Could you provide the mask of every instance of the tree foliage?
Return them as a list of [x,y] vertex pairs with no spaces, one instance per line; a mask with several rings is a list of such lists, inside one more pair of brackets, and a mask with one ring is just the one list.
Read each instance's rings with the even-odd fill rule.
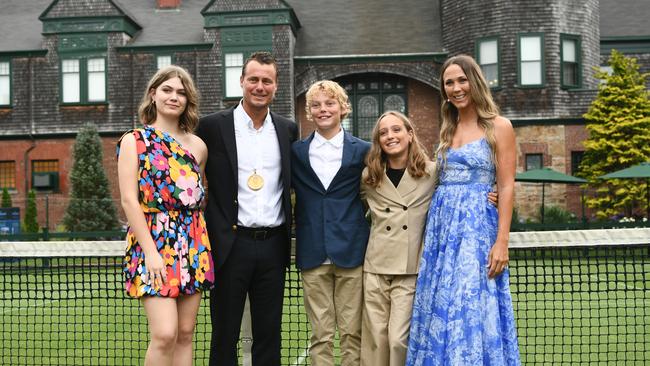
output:
[[597,98],[592,103],[588,111],[584,116],[587,122],[588,138],[584,143],[586,150],[580,166],[580,176],[590,181],[590,186],[594,188],[586,201],[587,205],[597,209],[597,217],[604,218],[617,214],[634,206],[645,207],[645,185],[635,180],[613,180],[601,181],[598,177],[642,162],[650,160],[650,105],[649,94],[645,86],[645,81],[649,74],[639,73],[639,66],[634,58],[629,58],[613,49],[608,63],[612,70],[611,74],[601,71],[596,73],[596,77],[603,80],[599,87]]
[[39,226],[37,220],[37,216],[36,195],[34,191],[30,190],[27,197],[25,214],[24,221],[24,231],[28,233],[37,233],[39,230]]
[[12,207],[12,202],[11,197],[6,187],[5,186],[2,190],[2,200],[1,207],[4,208],[8,208]]
[[74,162],[69,176],[71,185],[70,201],[65,213],[63,223],[68,231],[98,231],[113,230],[118,227],[117,215],[109,187],[109,182],[106,176],[102,162],[103,154],[101,140],[95,127],[89,124],[83,127],[77,135],[73,150],[73,158]]

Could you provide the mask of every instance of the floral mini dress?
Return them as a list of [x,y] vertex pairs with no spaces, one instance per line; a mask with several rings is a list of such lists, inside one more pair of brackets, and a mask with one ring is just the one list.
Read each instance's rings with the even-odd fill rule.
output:
[[[178,297],[212,289],[214,281],[214,271],[213,260],[204,217],[200,207],[204,194],[199,165],[190,152],[186,150],[172,136],[150,126],[129,131],[135,138],[139,164],[138,180],[140,205],[144,213],[153,240],[166,266],[166,281],[162,286],[149,284],[144,253],[130,226],[126,236],[127,245],[124,263],[125,290],[128,295],[136,298],[147,296]],[[121,138],[117,145],[117,156],[120,152]]]

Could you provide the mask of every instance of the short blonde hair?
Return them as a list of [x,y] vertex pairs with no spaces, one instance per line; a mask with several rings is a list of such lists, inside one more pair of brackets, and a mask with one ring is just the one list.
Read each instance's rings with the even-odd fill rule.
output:
[[138,110],[138,114],[142,123],[146,125],[152,124],[157,119],[157,112],[155,104],[152,103],[151,95],[151,91],[156,89],[165,81],[175,77],[179,78],[185,90],[185,94],[187,98],[187,103],[185,109],[179,119],[179,127],[186,132],[193,132],[198,123],[199,117],[198,107],[199,99],[199,95],[193,80],[190,75],[184,68],[174,65],[170,65],[159,70],[149,81],[143,96]]
[[312,121],[310,106],[316,93],[321,92],[338,101],[342,109],[341,119],[345,118],[351,111],[351,107],[349,101],[348,96],[344,88],[343,88],[336,82],[329,80],[321,80],[312,84],[306,93],[306,98],[305,109],[308,121]]

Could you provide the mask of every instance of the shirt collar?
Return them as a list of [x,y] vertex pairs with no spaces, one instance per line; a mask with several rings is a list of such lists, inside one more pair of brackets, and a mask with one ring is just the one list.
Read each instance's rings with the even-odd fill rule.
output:
[[[233,113],[234,113],[235,121],[241,121],[240,123],[244,124],[248,129],[254,130],[253,123],[252,119],[250,117],[244,109],[242,104],[243,98],[235,109]],[[271,119],[270,109],[267,109],[267,113],[261,128],[260,131],[264,129],[269,124],[267,123],[272,123],[272,117]]]
[[327,143],[331,144],[334,148],[341,148],[343,144],[344,138],[344,131],[342,127],[341,127],[340,131],[333,137],[329,140],[324,137],[316,130],[314,134],[314,138],[313,140],[316,146],[319,147]]

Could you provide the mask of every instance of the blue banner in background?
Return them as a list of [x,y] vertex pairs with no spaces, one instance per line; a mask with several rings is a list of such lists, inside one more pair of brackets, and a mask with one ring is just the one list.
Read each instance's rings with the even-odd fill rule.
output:
[[0,208],[0,235],[7,235],[20,234],[20,209],[17,207],[13,207],[11,208]]

